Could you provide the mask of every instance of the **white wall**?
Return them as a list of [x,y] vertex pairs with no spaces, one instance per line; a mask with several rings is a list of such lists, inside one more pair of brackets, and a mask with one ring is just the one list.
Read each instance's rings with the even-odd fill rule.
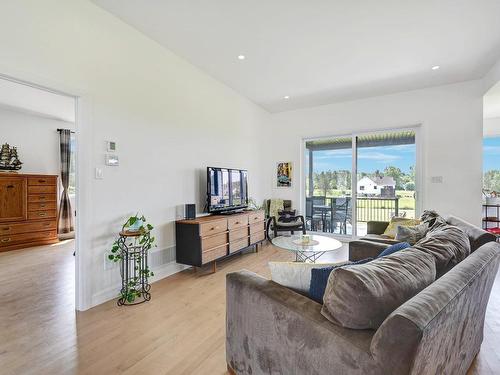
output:
[[[423,209],[434,209],[444,214],[454,214],[478,225],[481,223],[482,136],[482,80],[462,83],[322,106],[272,115],[273,124],[271,137],[276,143],[272,149],[273,153],[267,166],[270,179],[274,177],[273,165],[277,161],[293,161],[295,165],[295,183],[292,189],[281,189],[273,188],[273,196],[293,200],[295,206],[299,206],[300,196],[299,166],[301,159],[301,144],[303,138],[350,134],[350,133],[404,127],[421,124],[420,136],[422,149],[422,192],[421,196]],[[431,183],[431,176],[443,176],[443,184]]]
[[24,84],[5,79],[0,79],[0,102],[2,105],[21,110],[26,112],[73,123],[75,122],[75,99],[72,97],[61,95]]
[[59,175],[60,171],[59,140],[58,128],[73,129],[75,124],[57,120],[20,112],[4,108],[0,106],[0,144],[8,143],[12,146],[17,146],[18,150],[19,159],[24,163],[20,172],[25,173],[35,173]]
[[[87,111],[91,104],[91,112],[85,114],[85,131],[92,144],[87,174],[97,166],[104,168],[104,179],[84,181],[90,191],[78,192],[91,199],[85,209],[89,214],[85,236],[91,236],[90,247],[81,249],[90,260],[85,270],[91,297],[85,304],[92,305],[116,296],[119,278],[118,268],[105,269],[104,256],[126,216],[141,211],[155,225],[158,248],[152,258],[152,269],[159,275],[175,270],[171,265],[175,255],[174,223],[177,205],[196,201],[199,210],[205,194],[204,176],[206,166],[211,165],[245,168],[249,170],[249,194],[260,201],[268,194],[261,166],[266,154],[261,149],[262,132],[268,122],[268,113],[106,12],[85,0],[64,1],[8,0],[2,2],[0,17],[0,72],[29,80],[38,76],[42,82],[58,82],[61,86],[76,89],[86,97]],[[120,167],[104,167],[105,140],[116,140],[120,159]]]
[[483,126],[483,133],[485,137],[495,136],[499,136],[500,134],[500,117],[495,117],[497,118],[492,118],[484,119]]
[[483,94],[484,94],[495,85],[499,82],[500,82],[500,58],[492,67],[487,74],[483,77],[482,82],[483,80]]

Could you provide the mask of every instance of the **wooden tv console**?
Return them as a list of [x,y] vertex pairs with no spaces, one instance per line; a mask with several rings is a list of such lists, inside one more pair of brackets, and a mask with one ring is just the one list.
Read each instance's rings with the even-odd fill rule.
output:
[[212,263],[214,272],[216,271],[216,261],[242,251],[251,246],[258,246],[261,242],[265,240],[265,215],[263,210],[256,211],[247,211],[240,213],[229,215],[211,215],[197,218],[193,220],[180,220],[176,222],[176,262],[197,267],[201,267],[206,264]]

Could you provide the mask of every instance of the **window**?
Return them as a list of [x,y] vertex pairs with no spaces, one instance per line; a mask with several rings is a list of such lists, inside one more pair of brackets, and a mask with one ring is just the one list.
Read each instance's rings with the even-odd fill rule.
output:
[[[368,221],[387,221],[394,216],[415,217],[416,202],[415,197],[416,135],[415,129],[408,129],[358,134],[347,136],[313,139],[305,141],[304,170],[306,226],[308,230],[327,232],[345,235],[366,235]],[[356,183],[352,185],[354,175]],[[499,192],[500,190],[500,173],[499,175]],[[352,186],[356,189],[353,195]]]
[[489,137],[483,139],[483,188],[486,193],[496,192],[500,192],[500,137]]

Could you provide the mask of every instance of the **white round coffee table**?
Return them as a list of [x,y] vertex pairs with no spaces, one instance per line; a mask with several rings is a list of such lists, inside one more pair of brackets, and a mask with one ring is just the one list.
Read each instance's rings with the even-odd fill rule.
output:
[[334,238],[321,235],[311,234],[309,235],[310,241],[308,244],[301,243],[302,235],[280,236],[276,237],[271,240],[272,244],[276,246],[295,253],[296,261],[299,262],[308,262],[315,263],[324,253],[337,250],[342,247],[342,243]]

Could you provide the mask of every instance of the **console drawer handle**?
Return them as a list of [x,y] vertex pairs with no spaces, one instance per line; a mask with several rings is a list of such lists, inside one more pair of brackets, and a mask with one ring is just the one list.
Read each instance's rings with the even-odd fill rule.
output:
[[11,238],[5,238],[0,241],[3,243],[10,242],[11,240]]
[[47,215],[46,213],[39,213],[39,216],[43,217]]
[[46,204],[40,204],[40,206],[41,208],[46,207]]
[[8,185],[6,186],[7,188],[8,189],[14,188],[14,185]]
[[45,180],[41,179],[37,181],[40,183],[44,183],[47,181]]
[[12,228],[8,227],[3,227],[2,230],[7,231],[8,231]]

